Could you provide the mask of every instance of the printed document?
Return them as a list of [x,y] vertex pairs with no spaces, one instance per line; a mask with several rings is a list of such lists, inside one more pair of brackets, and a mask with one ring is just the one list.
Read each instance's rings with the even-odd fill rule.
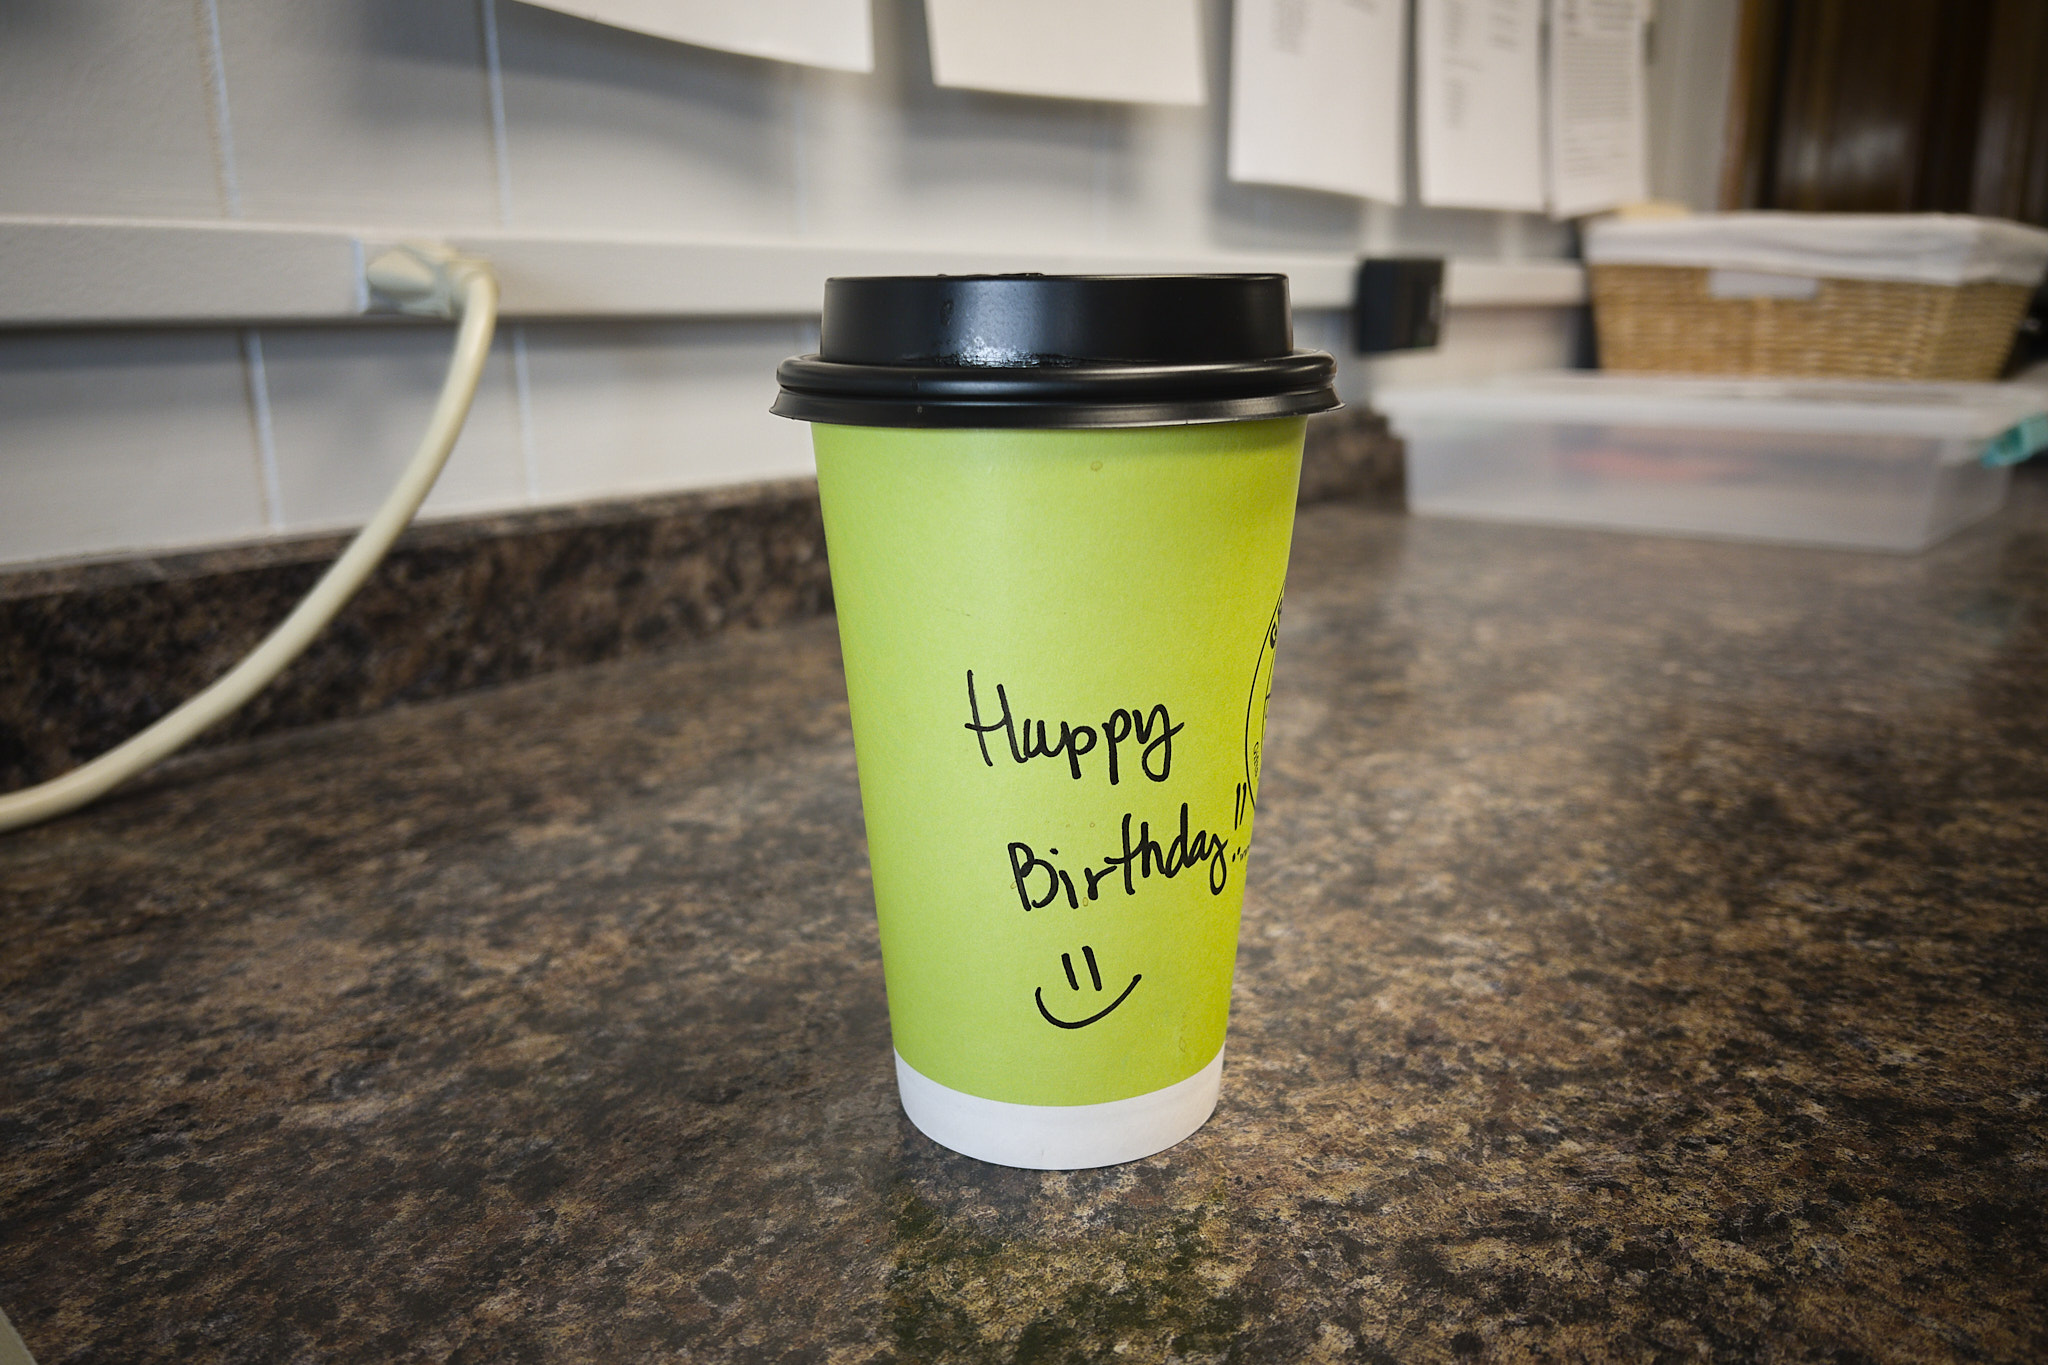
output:
[[1332,191],[1397,204],[1403,199],[1403,116],[1405,108],[1406,0],[1235,0],[1227,168],[1230,180]]
[[1558,217],[1576,217],[1648,198],[1645,103],[1644,24],[1638,0],[1551,0],[1549,58],[1549,151],[1551,212]]
[[1541,0],[1417,0],[1417,94],[1416,109],[1420,199],[1428,205],[1541,212],[1545,208],[1540,61]]
[[531,3],[594,21],[693,45],[805,65],[864,72],[874,70],[870,0],[649,0],[525,0]]
[[937,85],[1019,94],[1129,102],[1200,105],[1207,100],[1201,37],[1199,0],[926,0],[932,70]]

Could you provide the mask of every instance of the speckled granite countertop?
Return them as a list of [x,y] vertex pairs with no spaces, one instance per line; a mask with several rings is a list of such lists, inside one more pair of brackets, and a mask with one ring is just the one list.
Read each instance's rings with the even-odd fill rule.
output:
[[898,1116],[833,627],[819,620],[193,756],[93,814],[0,842],[0,1297],[40,1361],[571,1361],[2026,1360],[2048,1355],[2048,491],[2036,478],[2001,518],[1916,559],[1409,520],[1346,506],[1304,512],[1282,644],[1221,1111],[1193,1140],[1133,1166],[1063,1176],[994,1169],[936,1150]]

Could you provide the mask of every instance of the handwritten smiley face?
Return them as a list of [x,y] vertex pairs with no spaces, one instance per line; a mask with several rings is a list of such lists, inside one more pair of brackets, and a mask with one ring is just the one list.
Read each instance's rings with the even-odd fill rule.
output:
[[[1079,1029],[1100,1021],[1119,1007],[1129,996],[1142,979],[1141,974],[1134,974],[1130,981],[1109,1005],[1083,1019],[1071,1021],[1056,1017],[1045,1005],[1042,987],[1034,989],[1034,997],[1040,1014],[1049,1023],[1061,1029]],[[1092,947],[1084,945],[1082,951],[1086,967],[1095,992],[1099,994],[1104,990],[1101,974]],[[1071,954],[1062,953],[1061,959],[1065,974],[1071,989],[1078,993],[1082,987],[1076,974]]]

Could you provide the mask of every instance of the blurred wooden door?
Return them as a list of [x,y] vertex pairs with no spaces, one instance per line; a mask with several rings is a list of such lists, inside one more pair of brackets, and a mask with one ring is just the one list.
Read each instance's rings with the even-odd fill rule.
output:
[[1840,211],[1947,211],[1993,215],[2048,225],[2048,0],[1745,0],[1730,154],[1723,183],[1724,207]]

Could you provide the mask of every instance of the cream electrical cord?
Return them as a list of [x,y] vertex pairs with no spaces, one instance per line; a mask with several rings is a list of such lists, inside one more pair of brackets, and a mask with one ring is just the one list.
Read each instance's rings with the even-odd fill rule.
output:
[[378,291],[401,299],[405,311],[461,318],[448,374],[416,452],[381,506],[295,609],[237,665],[211,685],[124,743],[62,776],[0,798],[0,833],[44,821],[78,808],[167,757],[247,702],[299,656],[364,582],[417,511],[444,466],[465,422],[486,361],[497,318],[498,287],[486,264],[435,248],[405,247],[382,256],[365,272]]

